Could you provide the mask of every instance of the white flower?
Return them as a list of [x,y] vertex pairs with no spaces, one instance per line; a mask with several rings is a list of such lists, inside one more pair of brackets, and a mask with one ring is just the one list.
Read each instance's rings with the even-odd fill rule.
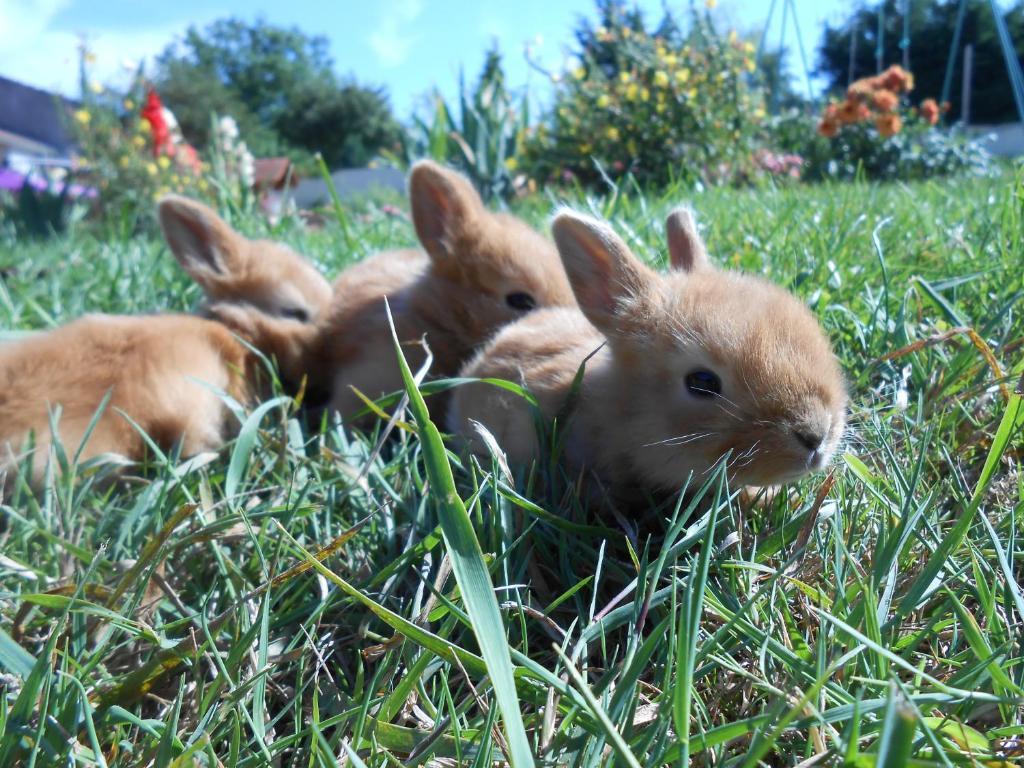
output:
[[231,141],[238,138],[239,132],[237,123],[233,117],[229,116],[224,116],[219,119],[218,126],[218,131],[223,138],[226,146]]
[[121,62],[121,66],[125,71],[134,72],[138,69],[138,61],[128,58],[124,58]]
[[248,188],[253,186],[255,179],[254,157],[246,148],[244,142],[239,143],[239,178],[243,185]]

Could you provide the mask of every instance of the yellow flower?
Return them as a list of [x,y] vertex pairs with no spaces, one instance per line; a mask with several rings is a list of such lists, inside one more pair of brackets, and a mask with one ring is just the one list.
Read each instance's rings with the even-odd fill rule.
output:
[[592,150],[591,144],[587,143],[582,143],[579,148],[582,154],[589,154]]
[[717,5],[717,0],[705,0],[705,7],[709,10],[714,10]]
[[165,155],[162,155],[158,158],[157,163],[160,169],[165,170],[169,168],[171,163],[170,158]]
[[610,97],[606,94],[601,94],[598,98],[596,102],[598,108],[605,108],[609,105],[610,101]]
[[678,62],[678,57],[673,53],[667,55],[664,59],[666,66],[670,69],[674,69]]
[[87,64],[92,64],[96,62],[96,57],[94,53],[87,51],[84,56],[84,59]]
[[577,81],[585,79],[586,74],[586,69],[581,66],[576,68],[573,72],[573,76]]
[[132,137],[132,142],[136,147],[141,149],[145,146],[146,142],[145,138],[140,135],[136,135]]
[[661,114],[665,111],[666,107],[665,103],[663,101],[659,101],[656,106],[656,113]]
[[684,68],[677,70],[674,74],[675,79],[679,83],[685,83],[689,79],[690,75],[690,70],[684,67]]
[[83,125],[88,125],[91,119],[91,115],[89,111],[85,109],[80,109],[74,112],[74,118],[79,124]]
[[198,187],[201,191],[205,191],[208,187],[208,183],[204,178],[200,178],[198,182]]
[[756,63],[754,59],[750,58],[746,58],[744,61],[744,66],[748,72],[754,72],[756,69]]
[[735,29],[729,31],[728,38],[728,43],[735,43],[738,38],[738,34]]
[[624,84],[629,82],[631,78],[631,74],[626,71],[622,71],[619,75],[620,82]]
[[748,41],[744,43],[743,49],[745,53],[753,53],[755,50],[755,45],[751,42]]
[[129,98],[123,99],[123,105],[124,109],[130,111],[134,109],[135,105],[134,101]]
[[518,163],[517,158],[513,157],[508,157],[505,161],[505,166],[507,170],[511,171],[515,171],[518,167]]
[[638,152],[638,148],[636,142],[631,138],[627,143],[627,150],[629,154],[635,156]]
[[669,78],[666,72],[662,70],[655,71],[655,74],[653,80],[654,84],[658,87],[663,88],[667,86],[669,82]]
[[130,159],[127,155],[123,156],[119,159],[118,165],[119,163],[120,168],[125,169],[129,167],[130,163]]
[[693,87],[695,88],[690,88],[686,95],[688,99],[692,100],[696,98],[697,94],[697,88]]
[[146,134],[151,133],[151,127],[148,120],[141,120],[139,123],[139,129],[140,133]]
[[645,87],[641,89],[640,96],[640,100],[643,102],[647,102],[649,99],[650,93],[648,89]]
[[624,27],[622,30],[622,35],[623,39],[629,39],[632,34],[632,30],[628,27]]
[[630,83],[627,87],[625,91],[625,96],[628,100],[632,101],[636,100],[638,96],[640,91],[639,86],[635,83]]
[[97,95],[102,94],[104,90],[103,85],[97,81],[94,80],[89,83],[89,88],[91,92]]
[[146,165],[146,169],[147,173],[151,176],[156,176],[158,172],[158,169],[155,163],[149,161]]
[[754,118],[760,120],[766,118],[766,112],[763,108],[759,107],[754,110],[753,114]]
[[608,139],[612,141],[618,141],[620,138],[620,133],[618,129],[614,126],[610,126],[606,129],[605,134]]

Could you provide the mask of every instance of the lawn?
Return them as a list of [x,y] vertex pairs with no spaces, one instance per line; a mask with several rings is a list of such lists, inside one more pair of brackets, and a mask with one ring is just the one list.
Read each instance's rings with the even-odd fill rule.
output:
[[[755,508],[742,507],[716,482],[691,504],[632,521],[589,515],[554,483],[505,476],[498,463],[472,466],[452,453],[451,465],[496,592],[473,590],[475,548],[458,540],[458,505],[442,493],[443,457],[405,415],[388,444],[326,424],[309,424],[287,398],[254,415],[223,454],[182,465],[171,455],[131,469],[120,483],[103,482],[103,466],[65,473],[36,498],[22,490],[0,514],[0,765],[314,766],[485,765],[516,754],[524,732],[499,712],[517,698],[529,751],[538,763],[566,765],[705,765],[908,765],[960,765],[1024,754],[1024,600],[1020,585],[1024,504],[1021,445],[1024,321],[1024,180],[1007,176],[887,186],[852,184],[652,196],[625,189],[615,198],[569,201],[611,219],[639,255],[664,265],[663,214],[681,200],[694,203],[714,259],[767,276],[807,299],[833,339],[852,391],[851,434],[829,477],[813,476]],[[0,328],[21,331],[51,326],[87,312],[187,311],[200,297],[159,240],[78,233],[42,242],[0,241]],[[351,260],[414,240],[408,220],[372,206],[316,232],[286,224],[273,232],[334,274]],[[538,196],[519,207],[540,226],[556,201]],[[514,682],[491,662],[504,646],[515,669]],[[255,217],[232,222],[250,235],[268,231]],[[500,609],[505,629],[479,618]],[[313,568],[311,554],[323,548],[323,567]]]

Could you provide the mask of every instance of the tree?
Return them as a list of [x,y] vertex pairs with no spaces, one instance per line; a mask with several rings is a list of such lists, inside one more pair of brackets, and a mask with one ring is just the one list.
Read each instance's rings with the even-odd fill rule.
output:
[[[845,90],[850,80],[874,74],[878,71],[876,56],[880,6],[883,19],[883,67],[902,62],[903,0],[885,0],[880,5],[862,6],[837,27],[826,25],[819,53],[818,73],[828,78],[831,90]],[[1018,120],[1009,77],[993,19],[991,6],[987,0],[968,0],[960,46],[957,52],[950,95],[951,119],[959,119],[963,68],[962,47],[970,42],[974,47],[974,68],[971,115],[971,122],[1001,122]],[[930,97],[940,100],[960,0],[911,0],[909,61],[916,83],[913,95],[915,102]],[[1018,59],[1024,58],[1024,1],[1017,0],[1005,17]],[[851,35],[854,39],[852,73],[850,67]]]
[[299,29],[278,27],[259,20],[251,24],[238,19],[221,19],[200,30],[191,26],[181,42],[170,46],[157,58],[156,84],[168,106],[174,111],[185,137],[200,148],[208,142],[211,113],[229,114],[237,120],[243,136],[257,154],[283,153],[289,150],[320,151],[330,166],[359,166],[398,141],[400,128],[393,118],[384,89],[363,87],[351,80],[341,81],[335,73],[324,36],[308,36]]

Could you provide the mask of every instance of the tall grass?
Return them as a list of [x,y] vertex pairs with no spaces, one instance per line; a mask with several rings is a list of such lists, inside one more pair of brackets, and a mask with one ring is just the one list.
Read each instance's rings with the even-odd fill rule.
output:
[[[639,254],[663,266],[662,217],[672,205],[687,199],[697,207],[711,251],[722,263],[767,275],[809,301],[834,340],[853,394],[851,439],[828,477],[811,477],[753,510],[740,507],[718,478],[694,494],[702,499],[631,521],[588,516],[570,494],[542,493],[530,478],[516,482],[497,461],[478,463],[442,450],[414,399],[382,452],[371,437],[305,421],[286,397],[269,404],[218,457],[182,464],[173,456],[136,468],[114,485],[90,466],[34,495],[21,488],[0,514],[0,765],[219,765],[260,766],[557,764],[562,765],[998,765],[1020,753],[1024,738],[1024,598],[1019,587],[1024,486],[1021,474],[1024,216],[1019,178],[911,184],[802,187],[777,191],[640,194],[634,190],[572,203],[609,217]],[[75,230],[58,240],[0,245],[0,328],[21,331],[48,327],[88,311],[184,310],[199,298],[161,244],[149,241],[99,242]],[[273,231],[333,272],[374,250],[413,241],[408,223],[372,208],[345,221],[349,237],[285,225]],[[534,197],[520,209],[541,226],[554,200]],[[235,223],[255,235],[263,225],[243,218]]]

